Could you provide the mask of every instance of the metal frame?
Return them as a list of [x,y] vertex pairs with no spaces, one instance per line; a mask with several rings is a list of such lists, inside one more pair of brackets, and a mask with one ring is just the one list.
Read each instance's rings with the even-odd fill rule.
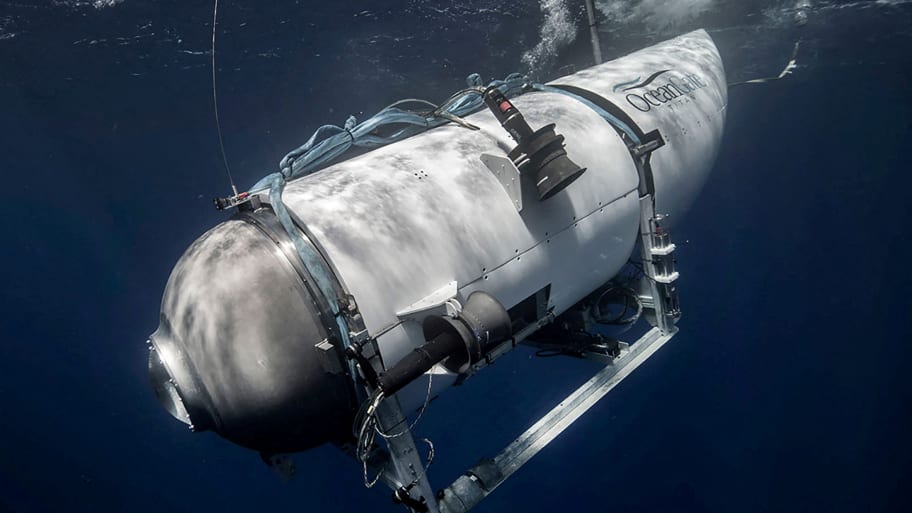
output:
[[[492,459],[486,459],[469,469],[438,494],[434,494],[421,457],[398,400],[384,401],[378,410],[379,423],[383,430],[397,435],[386,440],[389,451],[374,469],[380,471],[380,478],[394,490],[394,497],[414,511],[424,513],[464,513],[471,510],[647,360],[677,334],[676,322],[680,316],[674,255],[675,246],[663,228],[665,217],[655,212],[655,190],[650,163],[651,153],[666,144],[658,129],[635,140],[626,140],[639,176],[640,243],[643,277],[640,281],[638,299],[652,328],[631,344],[620,342],[618,356],[590,353],[581,356],[605,363],[605,367],[538,420]],[[474,374],[555,319],[551,311],[540,313],[543,317],[514,334],[513,338],[490,351],[483,360],[468,370],[466,376]],[[499,179],[517,210],[523,209],[510,173],[500,172],[497,160],[486,155],[483,160]],[[593,3],[587,1],[594,55],[598,62],[601,58]]]
[[[315,303],[325,329],[330,337],[330,348],[322,342],[315,345],[324,359],[324,367],[332,373],[336,367],[341,368],[351,379],[352,402],[359,405],[366,395],[358,380],[358,374],[354,362],[345,356],[344,352],[356,336],[366,331],[360,318],[353,298],[347,293],[311,236],[302,229],[302,224],[292,215],[292,221],[298,231],[296,235],[301,240],[323,265],[323,269],[309,269],[296,252],[291,236],[282,225],[275,213],[274,208],[267,200],[258,196],[253,196],[239,207],[235,218],[251,224],[276,244],[279,252],[292,267],[306,290]],[[335,296],[330,299],[318,285],[314,277],[314,272],[320,272],[329,281]],[[346,308],[340,308],[339,314],[334,314],[330,301],[338,303],[344,301]]]
[[468,512],[529,461],[676,335],[677,329],[673,326],[667,332],[655,326],[623,351],[620,356],[601,370],[542,417],[492,459],[485,460],[465,472],[438,495],[434,495],[421,458],[397,401],[385,401],[380,420],[386,430],[402,435],[386,440],[391,454],[383,467],[382,480],[394,491],[413,483],[406,491],[415,498],[435,498],[424,503],[427,513],[463,513]]
[[589,380],[563,400],[505,448],[493,459],[484,461],[467,471],[444,490],[438,505],[439,513],[466,513],[479,503],[585,413],[673,337],[677,331],[664,333],[658,328],[653,328],[632,345],[630,349],[613,363],[607,365]]
[[[653,314],[650,323],[654,326],[632,344],[621,343],[621,354],[543,416],[492,459],[486,459],[468,470],[437,495],[433,494],[423,463],[398,402],[394,399],[383,403],[379,413],[382,427],[388,432],[401,434],[386,440],[390,453],[381,470],[381,478],[397,493],[404,491],[414,499],[426,499],[416,511],[431,513],[466,513],[478,504],[598,402],[677,334],[675,323],[679,315],[675,282],[678,276],[673,267],[675,247],[667,233],[656,230],[663,217],[655,214],[652,194],[645,194],[640,198],[641,220],[641,255],[644,267],[640,299]],[[528,326],[489,353],[488,357],[474,366],[468,373],[475,373],[553,320],[553,315],[549,313],[539,321]]]
[[[422,513],[466,513],[474,507],[571,425],[678,333],[675,324],[680,315],[676,283],[679,274],[674,270],[674,246],[661,224],[666,217],[655,212],[655,200],[649,161],[652,152],[664,145],[664,141],[657,132],[649,140],[629,147],[639,176],[640,250],[644,276],[641,280],[638,298],[644,309],[652,313],[647,318],[653,327],[632,344],[620,343],[620,354],[614,359],[602,354],[583,354],[587,358],[606,363],[605,367],[536,422],[492,459],[485,460],[465,472],[438,495],[434,494],[411,432],[397,400],[384,401],[378,412],[381,427],[386,431],[400,434],[387,440],[389,454],[380,471],[380,476],[394,491],[394,498],[407,493],[413,505],[412,510]],[[548,311],[542,318],[519,331],[512,338],[496,347],[466,373],[471,376],[555,319],[553,313]],[[523,206],[510,194],[518,211]],[[510,184],[502,182],[507,192],[511,193]],[[485,160],[490,169],[497,163]]]

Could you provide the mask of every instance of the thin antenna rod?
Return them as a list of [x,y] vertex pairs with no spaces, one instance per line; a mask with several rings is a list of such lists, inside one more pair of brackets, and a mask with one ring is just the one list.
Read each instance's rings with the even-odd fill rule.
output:
[[212,92],[215,120],[221,154],[232,191],[234,196],[239,195],[231,173],[226,154],[220,125],[218,103],[216,89],[216,26],[217,20],[218,0],[214,0],[212,31],[212,45],[211,49],[212,69]]

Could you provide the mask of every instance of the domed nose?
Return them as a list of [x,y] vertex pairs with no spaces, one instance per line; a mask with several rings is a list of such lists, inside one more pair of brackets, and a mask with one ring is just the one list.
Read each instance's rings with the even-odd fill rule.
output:
[[235,443],[261,451],[288,452],[303,450],[349,434],[355,406],[353,382],[340,365],[327,369],[325,348],[335,342],[331,320],[317,308],[320,303],[291,263],[274,233],[267,235],[261,225],[234,218],[215,227],[191,245],[173,269],[163,297],[160,328],[150,337],[149,373],[154,391],[167,412],[196,431],[212,430]]

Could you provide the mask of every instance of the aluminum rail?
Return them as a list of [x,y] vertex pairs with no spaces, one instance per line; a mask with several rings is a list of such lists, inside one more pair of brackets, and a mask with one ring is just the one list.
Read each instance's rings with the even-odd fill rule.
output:
[[677,333],[676,327],[666,334],[656,326],[631,345],[629,351],[607,366],[567,397],[509,445],[495,459],[483,461],[458,478],[438,496],[440,513],[466,513],[479,503],[515,472],[525,464],[643,363],[652,356]]

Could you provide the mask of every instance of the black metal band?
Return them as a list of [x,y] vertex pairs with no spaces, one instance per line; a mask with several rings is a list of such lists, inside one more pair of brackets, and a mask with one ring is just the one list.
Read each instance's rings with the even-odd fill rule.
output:
[[655,192],[654,177],[650,162],[651,158],[651,152],[663,146],[665,142],[658,130],[645,133],[627,113],[615,104],[598,94],[588,90],[573,86],[567,85],[552,84],[551,87],[565,91],[589,101],[614,116],[628,126],[640,141],[640,147],[652,147],[649,151],[642,153],[636,152],[636,145],[623,132],[613,125],[612,126],[620,134],[630,150],[640,175],[640,195],[650,194],[654,196]]

